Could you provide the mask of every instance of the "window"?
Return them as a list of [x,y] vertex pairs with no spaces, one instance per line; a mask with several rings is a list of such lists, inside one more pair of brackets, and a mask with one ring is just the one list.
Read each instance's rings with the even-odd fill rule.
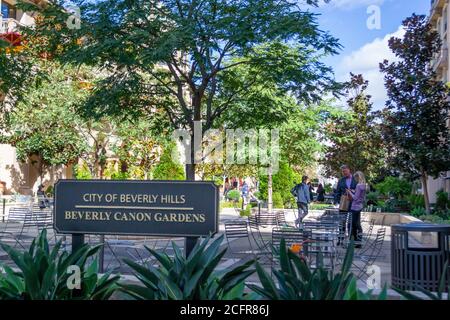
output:
[[12,5],[3,1],[1,5],[1,12],[2,16],[4,19],[11,18],[16,19],[16,8]]

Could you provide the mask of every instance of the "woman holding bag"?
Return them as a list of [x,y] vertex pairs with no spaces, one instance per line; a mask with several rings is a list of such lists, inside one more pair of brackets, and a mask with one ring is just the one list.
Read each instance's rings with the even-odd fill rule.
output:
[[361,212],[364,206],[367,190],[368,188],[364,174],[359,171],[355,173],[354,177],[357,183],[355,190],[348,189],[348,194],[351,201],[352,224],[351,237],[354,239],[356,248],[361,248],[362,233],[361,220]]

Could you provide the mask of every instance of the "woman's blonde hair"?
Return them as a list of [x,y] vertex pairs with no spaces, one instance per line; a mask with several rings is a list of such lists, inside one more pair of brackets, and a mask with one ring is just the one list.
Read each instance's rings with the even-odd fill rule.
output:
[[357,171],[354,175],[355,180],[359,183],[357,184],[362,184],[367,185],[365,176],[362,171]]

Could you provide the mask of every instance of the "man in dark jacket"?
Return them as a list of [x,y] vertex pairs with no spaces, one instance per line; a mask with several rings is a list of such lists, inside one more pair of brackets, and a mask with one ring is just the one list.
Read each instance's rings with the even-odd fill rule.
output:
[[[335,203],[340,203],[341,197],[341,196],[346,194],[347,193],[347,189],[354,190],[355,190],[357,185],[357,181],[354,178],[350,169],[347,165],[342,165],[341,168],[343,177],[339,180],[337,187],[337,189],[335,195]],[[349,209],[345,211],[341,211],[341,213],[346,213],[350,210],[351,204],[350,202]]]

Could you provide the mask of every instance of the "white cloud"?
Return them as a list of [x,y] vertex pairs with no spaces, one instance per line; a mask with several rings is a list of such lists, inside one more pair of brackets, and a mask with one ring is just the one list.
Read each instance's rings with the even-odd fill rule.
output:
[[381,5],[386,1],[384,0],[332,0],[328,3],[326,3],[322,0],[321,4],[319,4],[323,7],[326,7],[343,9],[347,10],[349,9],[353,9],[359,7],[367,7],[371,5]]
[[402,38],[405,32],[401,26],[397,31],[391,34],[387,34],[384,38],[378,38],[369,43],[366,44],[357,50],[348,55],[343,57],[336,69],[336,76],[338,81],[345,81],[349,79],[350,72],[357,74],[362,74],[369,83],[368,93],[372,96],[372,100],[374,103],[374,108],[379,109],[383,107],[387,98],[386,91],[384,87],[384,79],[383,75],[379,70],[379,63],[386,59],[390,61],[396,61],[397,59],[388,46],[388,42],[391,37],[395,37]]

